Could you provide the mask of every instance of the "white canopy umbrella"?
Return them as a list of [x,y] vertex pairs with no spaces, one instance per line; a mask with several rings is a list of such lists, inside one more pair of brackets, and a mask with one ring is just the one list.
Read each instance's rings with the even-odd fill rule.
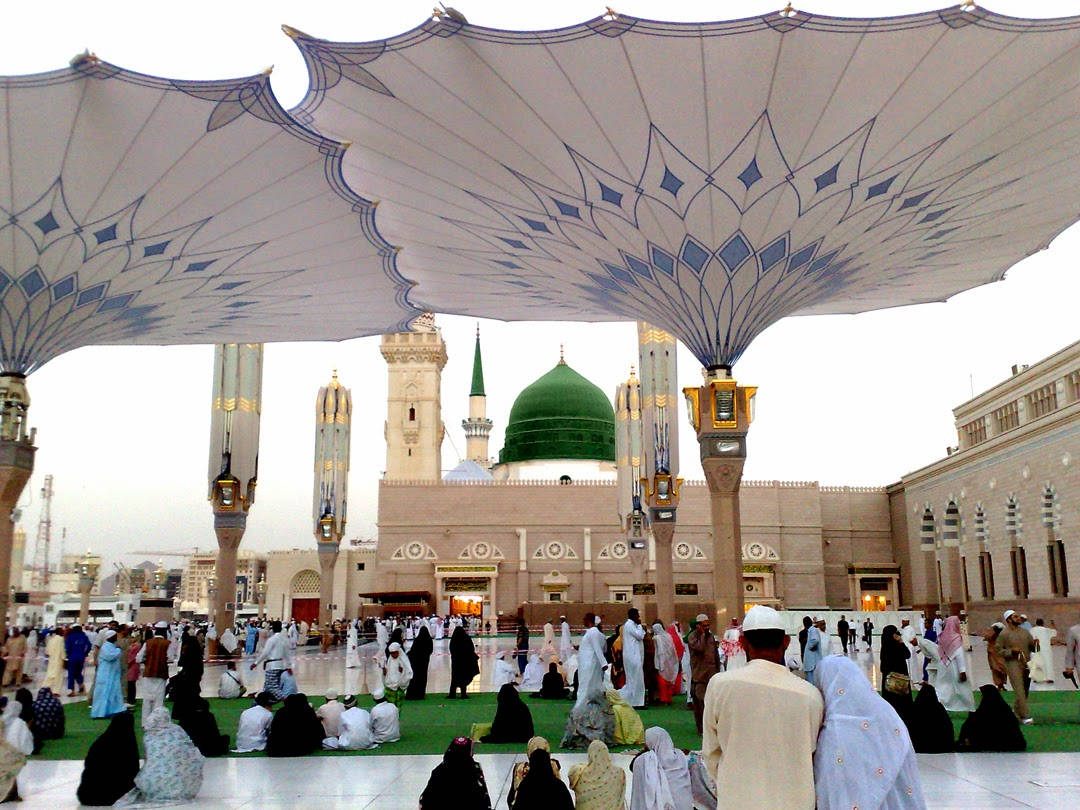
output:
[[564,29],[529,33],[486,29],[443,16],[387,40],[356,44],[323,41],[287,28],[308,63],[311,89],[295,114],[328,135],[352,141],[343,172],[350,185],[380,202],[379,228],[403,249],[397,267],[418,285],[414,298],[433,310],[505,319],[648,320],[677,335],[705,365],[731,365],[760,331],[785,315],[854,312],[944,299],[962,290],[1002,278],[1008,267],[1042,247],[1077,218],[1080,207],[1080,19],[1025,20],[955,6],[941,11],[882,19],[843,19],[791,11],[714,24],[663,23],[612,14]]
[[84,54],[63,70],[39,75],[0,77],[0,336],[0,365],[4,372],[26,373],[66,350],[90,344],[165,344],[340,339],[402,329],[417,312],[406,300],[410,284],[395,271],[394,248],[377,232],[374,205],[351,191],[340,175],[345,146],[299,124],[276,103],[267,74],[224,81],[178,81],[137,74]]

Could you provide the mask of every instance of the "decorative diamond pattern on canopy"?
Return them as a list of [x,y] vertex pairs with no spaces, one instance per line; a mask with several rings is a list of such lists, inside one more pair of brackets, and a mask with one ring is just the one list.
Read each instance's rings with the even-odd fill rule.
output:
[[34,76],[0,77],[0,145],[6,157],[0,165],[0,365],[4,371],[27,372],[65,351],[89,344],[258,342],[276,340],[339,339],[402,329],[418,312],[406,300],[410,285],[395,269],[395,250],[375,229],[373,204],[350,191],[340,174],[344,146],[301,126],[275,102],[267,75],[227,81],[176,81],[144,76],[83,56],[66,69]]
[[320,131],[352,142],[343,172],[352,187],[380,201],[379,229],[403,249],[397,267],[420,285],[413,297],[433,310],[508,319],[648,320],[674,333],[706,364],[733,363],[762,329],[788,314],[844,313],[945,299],[959,291],[1002,278],[1008,267],[1049,243],[1080,212],[1080,18],[1036,21],[957,9],[877,20],[838,19],[800,13],[705,24],[661,23],[620,16],[552,31],[514,33],[434,19],[396,38],[364,44],[332,43],[289,30],[309,65],[311,91],[294,114]]

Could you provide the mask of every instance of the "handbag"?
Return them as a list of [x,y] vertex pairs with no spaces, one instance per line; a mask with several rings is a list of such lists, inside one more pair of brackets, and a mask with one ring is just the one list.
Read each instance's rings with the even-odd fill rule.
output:
[[885,682],[885,691],[899,695],[910,696],[911,692],[911,678],[907,675],[896,672],[891,672],[886,675]]

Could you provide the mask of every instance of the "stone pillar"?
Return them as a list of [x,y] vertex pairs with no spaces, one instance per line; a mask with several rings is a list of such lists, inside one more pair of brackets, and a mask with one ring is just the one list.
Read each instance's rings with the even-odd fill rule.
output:
[[247,513],[241,511],[215,512],[214,519],[214,527],[219,547],[216,562],[217,591],[214,600],[214,623],[219,639],[227,627],[233,627],[235,620],[235,608],[237,553],[245,530]]
[[334,570],[339,551],[339,545],[322,542],[319,546],[318,555],[320,570],[320,598],[319,615],[320,633],[328,627],[334,618],[331,614],[330,605],[333,599],[333,578]]
[[11,515],[33,470],[36,449],[32,443],[32,439],[5,439],[0,440],[0,637],[6,637],[8,623],[11,565],[14,526]]
[[[633,586],[646,583],[648,558],[647,543],[644,548],[636,549],[631,545],[629,555],[632,565]],[[647,599],[646,595],[637,593],[632,591],[631,598],[632,605],[640,611],[643,621],[645,621],[645,606]],[[641,538],[637,538],[637,542],[644,542]]]
[[675,619],[674,604],[674,583],[672,547],[675,523],[654,520],[652,528],[656,546],[656,574],[655,578],[657,618],[667,626]]
[[752,417],[752,401],[757,388],[737,386],[726,367],[718,366],[707,370],[705,384],[699,388],[684,389],[698,436],[702,464],[709,490],[713,539],[713,596],[715,603],[714,627],[723,629],[729,625],[731,619],[742,617],[744,601],[739,493],[746,452],[746,438]]
[[89,620],[89,611],[90,595],[94,582],[91,578],[79,577],[78,589],[80,594],[80,601],[79,624],[85,626]]

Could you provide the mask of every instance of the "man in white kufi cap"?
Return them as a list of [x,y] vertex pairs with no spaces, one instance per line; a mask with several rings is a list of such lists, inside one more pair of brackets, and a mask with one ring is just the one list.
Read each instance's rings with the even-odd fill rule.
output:
[[713,676],[706,690],[704,709],[702,751],[711,776],[722,786],[717,806],[718,810],[753,807],[781,807],[793,810],[813,810],[815,803],[813,756],[825,706],[819,690],[790,672],[784,663],[789,638],[779,612],[767,606],[753,606],[743,620],[743,641],[748,662],[745,667]]

